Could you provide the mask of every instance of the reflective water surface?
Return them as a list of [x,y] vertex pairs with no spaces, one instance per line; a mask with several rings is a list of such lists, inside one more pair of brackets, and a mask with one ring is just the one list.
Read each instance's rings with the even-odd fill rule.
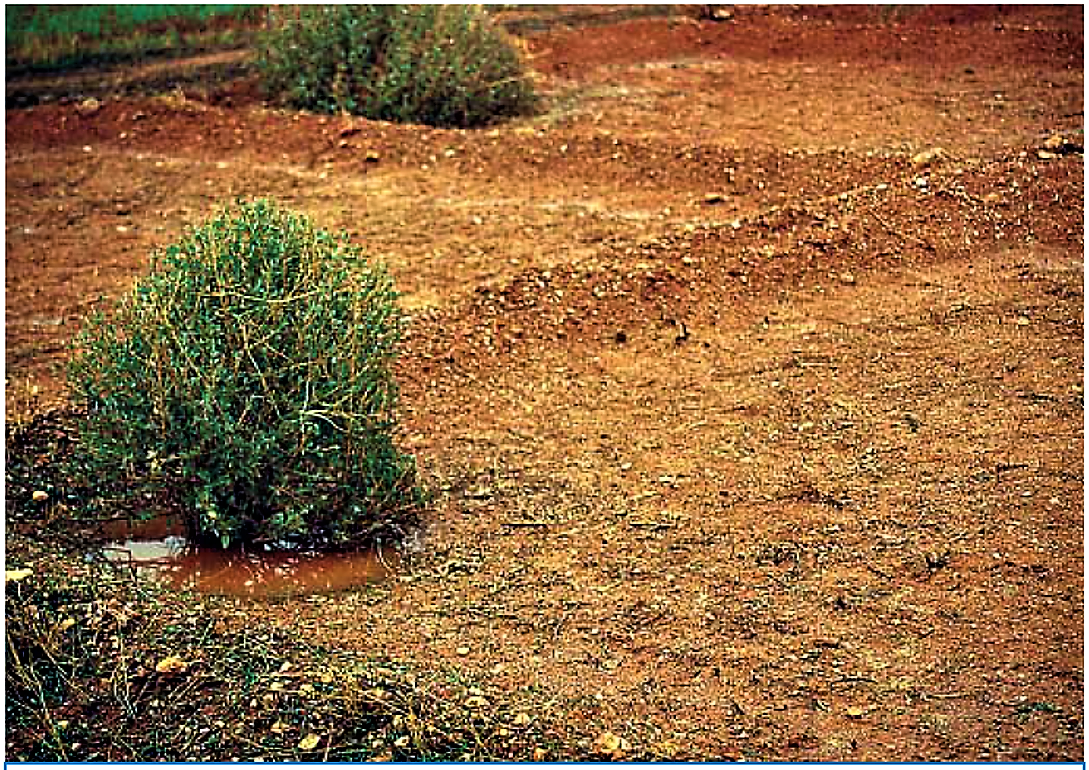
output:
[[115,521],[103,526],[103,534],[113,542],[103,548],[104,555],[112,561],[131,564],[139,573],[174,588],[213,594],[223,594],[255,597],[333,592],[352,588],[382,579],[390,574],[398,564],[396,552],[317,553],[289,552],[248,553],[192,547],[187,544],[182,524],[165,516],[143,522]]

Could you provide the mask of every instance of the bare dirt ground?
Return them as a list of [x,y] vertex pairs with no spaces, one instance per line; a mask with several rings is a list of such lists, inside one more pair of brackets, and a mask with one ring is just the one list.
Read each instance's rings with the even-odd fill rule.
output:
[[573,22],[525,37],[551,103],[545,114],[489,130],[451,131],[288,113],[263,106],[251,81],[13,110],[6,114],[6,347],[8,419],[63,401],[65,342],[100,296],[116,296],[146,269],[146,255],[236,197],[273,197],[331,229],[343,228],[392,269],[412,319],[400,371],[405,442],[437,493],[425,542],[398,579],[365,591],[281,601],[223,600],[224,623],[284,627],[326,645],[457,667],[495,693],[534,700],[538,715],[561,714],[584,749],[605,758],[837,760],[1083,760],[1083,10],[1079,7],[945,7],[909,12],[842,6],[740,8],[728,23],[674,17]]

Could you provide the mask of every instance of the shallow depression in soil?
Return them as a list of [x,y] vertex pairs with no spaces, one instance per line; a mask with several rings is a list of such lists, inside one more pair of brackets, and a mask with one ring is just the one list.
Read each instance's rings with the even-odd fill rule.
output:
[[188,545],[179,523],[167,517],[159,517],[145,522],[116,521],[105,525],[102,533],[112,540],[102,550],[107,559],[116,563],[129,564],[142,576],[178,590],[191,590],[203,593],[258,597],[326,593],[350,589],[384,579],[397,567],[397,554],[368,551],[347,553],[295,552],[274,551],[254,553],[201,548]]

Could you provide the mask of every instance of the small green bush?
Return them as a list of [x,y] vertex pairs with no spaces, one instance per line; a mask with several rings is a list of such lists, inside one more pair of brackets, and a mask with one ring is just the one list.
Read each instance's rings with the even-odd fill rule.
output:
[[530,110],[537,99],[517,48],[480,6],[450,5],[345,5],[341,6],[309,6],[271,13],[270,30],[258,47],[257,63],[266,92],[296,108],[328,113],[346,112],[374,119],[464,128],[479,126]]
[[191,538],[222,545],[285,544],[300,547],[351,547],[404,535],[422,502],[413,461],[394,447],[396,384],[391,371],[401,327],[391,280],[383,267],[368,263],[345,239],[314,228],[306,219],[265,201],[241,203],[188,232],[179,243],[153,255],[151,272],[118,306],[112,318],[96,314],[77,337],[69,374],[72,390],[86,412],[80,434],[87,466],[105,487],[121,480],[135,494],[167,492],[189,516]]

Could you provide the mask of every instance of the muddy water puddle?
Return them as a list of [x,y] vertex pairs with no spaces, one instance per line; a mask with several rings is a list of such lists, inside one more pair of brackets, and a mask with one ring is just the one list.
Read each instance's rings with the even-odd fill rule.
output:
[[181,521],[160,517],[145,522],[115,521],[102,526],[102,534],[112,541],[101,550],[108,560],[129,565],[140,575],[173,589],[194,591],[211,594],[263,597],[336,592],[379,581],[392,574],[398,565],[397,554],[393,552],[320,553],[276,551],[248,553],[194,547],[187,543]]

